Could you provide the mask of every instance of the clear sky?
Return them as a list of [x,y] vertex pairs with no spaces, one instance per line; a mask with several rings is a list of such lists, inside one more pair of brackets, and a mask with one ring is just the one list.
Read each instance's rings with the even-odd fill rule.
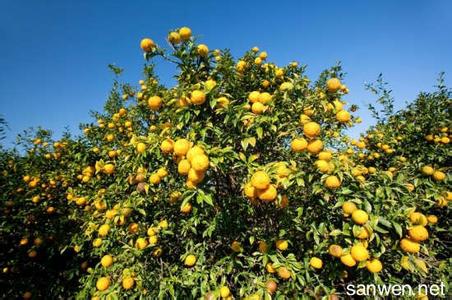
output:
[[[407,101],[413,100],[419,91],[432,91],[439,71],[445,71],[447,85],[452,87],[452,0],[427,1],[423,0],[398,1],[390,0],[368,1],[266,1],[187,1],[172,0],[160,1],[60,1],[32,1],[0,0],[0,112],[8,121],[10,130],[4,143],[10,146],[16,135],[28,127],[40,125],[51,130],[59,137],[66,125],[73,133],[78,133],[78,123],[90,121],[89,111],[101,109],[111,87],[113,76],[106,66],[112,62],[125,69],[124,80],[135,83],[140,79],[143,60],[139,44],[141,37],[150,37],[163,46],[169,29],[188,25],[210,49],[227,48],[237,57],[253,46],[258,46],[269,53],[270,60],[282,65],[294,60],[308,65],[308,74],[315,79],[322,70],[340,61],[347,73],[345,83],[351,88],[347,100],[363,108],[375,99],[364,89],[364,84],[375,80],[380,72],[391,85],[399,108]],[[170,84],[174,69],[165,63],[157,68],[162,81]],[[359,111],[364,120],[362,125],[352,131],[354,135],[371,123],[367,111],[363,109]]]

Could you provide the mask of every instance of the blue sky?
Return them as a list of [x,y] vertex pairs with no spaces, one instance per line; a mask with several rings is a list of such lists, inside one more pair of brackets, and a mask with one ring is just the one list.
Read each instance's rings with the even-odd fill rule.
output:
[[[393,88],[397,108],[403,107],[405,102],[413,100],[419,91],[432,91],[439,71],[446,71],[446,83],[451,87],[452,65],[452,0],[424,1],[420,0],[402,1],[383,0],[377,1],[213,1],[132,1],[60,1],[29,1],[1,0],[0,7],[0,112],[8,121],[10,130],[4,143],[10,146],[16,135],[28,127],[40,125],[53,131],[58,138],[66,126],[73,132],[78,133],[78,123],[90,121],[89,110],[101,110],[111,86],[113,75],[106,67],[112,62],[126,69],[123,80],[135,83],[140,79],[143,60],[139,45],[141,37],[150,37],[163,46],[169,29],[188,25],[210,48],[230,48],[236,58],[255,45],[268,52],[270,60],[282,65],[294,60],[308,65],[308,74],[315,79],[322,70],[341,61],[347,75],[345,81],[351,90],[346,100],[361,106],[360,114],[364,120],[363,124],[351,131],[354,136],[371,122],[365,106],[374,99],[364,88],[364,83],[374,81],[380,72]],[[167,63],[157,67],[161,80],[170,83],[174,70]]]

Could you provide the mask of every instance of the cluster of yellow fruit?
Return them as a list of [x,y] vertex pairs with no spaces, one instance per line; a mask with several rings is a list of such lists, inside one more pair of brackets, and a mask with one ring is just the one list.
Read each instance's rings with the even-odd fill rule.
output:
[[322,140],[316,138],[321,134],[321,128],[319,124],[315,122],[310,121],[303,125],[303,131],[304,135],[309,141],[309,142],[304,138],[301,137],[293,139],[291,143],[291,150],[298,153],[307,150],[311,154],[317,154],[321,152],[323,148],[323,144]]
[[365,211],[358,209],[355,203],[350,201],[343,202],[342,208],[344,217],[350,217],[355,224],[359,226],[358,230],[355,232],[354,236],[360,240],[353,245],[349,251],[344,251],[341,246],[334,244],[330,245],[328,251],[331,256],[339,258],[342,263],[343,264],[348,267],[352,267],[361,262],[366,262],[366,268],[373,273],[377,273],[381,271],[383,267],[381,261],[377,258],[369,259],[370,257],[369,251],[367,250],[368,244],[367,239],[371,236],[368,230],[364,225],[369,221],[369,216]]
[[403,238],[400,242],[400,246],[403,251],[410,253],[418,253],[420,250],[420,242],[427,240],[429,236],[428,230],[424,227],[429,223],[434,224],[437,222],[437,217],[433,215],[427,217],[423,214],[419,212],[412,212],[409,216],[409,221],[411,222],[412,226],[408,228],[408,238]]
[[439,170],[435,170],[432,166],[428,165],[422,167],[421,172],[425,175],[430,176],[436,181],[441,181],[445,180],[446,176],[447,175],[443,172]]
[[278,194],[276,187],[273,183],[272,185],[270,177],[265,171],[256,171],[252,176],[250,181],[244,185],[244,193],[252,202],[257,198],[265,202],[270,202],[275,200]]
[[452,128],[450,129],[447,127],[442,127],[444,128],[439,128],[439,132],[435,134],[433,134],[431,133],[425,136],[425,140],[439,144],[449,144],[452,137]]
[[[259,115],[266,111],[268,107],[265,105],[272,101],[272,97],[273,97],[270,93],[266,92],[252,91],[254,92],[249,93],[248,98],[251,104],[251,110],[254,114]],[[245,109],[249,109],[249,105],[245,105]]]
[[162,153],[167,154],[174,154],[176,162],[178,163],[178,173],[181,175],[187,176],[186,185],[189,188],[196,188],[197,185],[203,181],[210,164],[209,158],[202,147],[198,145],[193,146],[191,142],[186,139],[178,139],[174,141],[170,139],[165,139],[160,146]]

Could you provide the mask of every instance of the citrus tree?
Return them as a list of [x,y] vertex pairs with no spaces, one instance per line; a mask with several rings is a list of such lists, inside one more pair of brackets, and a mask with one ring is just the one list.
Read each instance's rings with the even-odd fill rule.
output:
[[[62,238],[50,248],[59,250],[44,259],[43,267],[54,275],[64,273],[52,286],[52,293],[80,299],[167,298],[245,299],[337,298],[349,283],[432,283],[447,282],[450,258],[448,245],[448,203],[451,199],[449,170],[450,166],[450,91],[441,84],[436,93],[423,94],[403,111],[393,113],[390,95],[381,84],[370,88],[379,95],[386,115],[357,140],[350,139],[344,130],[361,120],[352,114],[358,107],[346,105],[343,96],[348,93],[340,66],[335,66],[323,72],[315,82],[305,75],[305,67],[294,62],[282,67],[268,61],[267,53],[255,47],[236,61],[227,50],[212,50],[197,41],[189,28],[184,27],[168,33],[168,50],[146,37],[140,44],[146,63],[138,86],[120,82],[121,69],[110,66],[117,76],[103,112],[94,113],[95,123],[80,125],[85,135],[75,138],[67,136],[56,142],[42,132],[35,137],[26,155],[7,154],[2,161],[9,187],[2,192],[6,209],[14,207],[23,214],[45,210],[57,203],[58,216],[36,229],[46,236],[53,232]],[[155,56],[177,65],[176,83],[172,88],[162,85],[154,71]],[[9,248],[35,249],[21,241],[37,234],[14,229],[17,225],[5,229]],[[28,286],[15,286],[4,295],[44,295],[36,283]],[[28,264],[29,259],[13,250],[18,260],[10,260],[11,253],[4,255],[6,268],[13,268],[19,262]],[[4,224],[23,222],[23,215],[2,215]],[[62,263],[52,269],[52,256]],[[19,272],[10,281],[24,275]]]

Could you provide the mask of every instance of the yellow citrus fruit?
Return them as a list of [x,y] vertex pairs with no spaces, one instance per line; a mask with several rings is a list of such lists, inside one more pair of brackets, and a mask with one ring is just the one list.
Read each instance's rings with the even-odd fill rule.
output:
[[161,107],[162,103],[162,101],[161,97],[157,96],[153,96],[148,99],[148,107],[152,110],[156,111],[157,110]]
[[310,266],[316,269],[321,269],[323,265],[323,261],[319,258],[315,257],[312,257],[309,262]]
[[282,279],[286,280],[290,278],[291,276],[291,272],[285,267],[279,267],[277,273],[278,271],[278,276]]
[[140,45],[141,49],[146,52],[151,52],[156,46],[153,40],[149,38],[145,38],[141,40]]
[[134,284],[135,284],[135,280],[131,277],[129,276],[122,278],[122,286],[125,290],[129,290],[129,289],[133,288]]
[[240,242],[236,241],[234,241],[230,244],[232,245],[230,246],[233,251],[236,252],[240,252],[242,250]]
[[366,223],[368,221],[369,217],[367,213],[364,211],[359,209],[354,211],[353,210],[352,216],[352,220],[357,224],[362,225]]
[[174,144],[174,153],[178,156],[185,156],[189,150],[191,145],[189,141],[185,139],[178,139]]
[[203,104],[206,100],[206,96],[204,92],[200,90],[196,90],[191,93],[191,98],[190,96],[191,103],[193,103],[195,105],[199,105]]
[[201,57],[205,57],[207,56],[209,51],[208,47],[204,44],[201,44],[197,46],[197,51],[198,55],[203,56]]
[[429,234],[427,230],[424,226],[420,225],[418,225],[411,227],[408,231],[408,233],[410,237],[411,240],[417,242],[426,240],[429,236]]
[[334,244],[333,244],[329,246],[328,250],[329,254],[333,256],[334,257],[341,257],[343,252],[343,250],[341,246]]
[[168,41],[172,44],[176,44],[180,43],[181,39],[181,38],[178,32],[170,32],[170,34],[168,36]]
[[343,214],[347,216],[352,214],[353,212],[357,210],[356,204],[350,201],[345,201],[342,206]]
[[184,261],[185,266],[190,267],[191,267],[195,265],[197,259],[195,255],[194,255],[191,254],[187,256]]
[[161,178],[157,173],[153,173],[150,177],[149,181],[150,183],[155,185],[160,183],[161,179]]
[[367,249],[361,244],[357,244],[353,246],[352,246],[350,254],[352,255],[353,259],[359,262],[367,260],[369,258],[369,254]]
[[351,267],[355,266],[357,262],[356,261],[352,256],[351,254],[346,254],[342,256],[341,255],[340,259],[343,264],[349,267]]
[[288,242],[285,240],[277,240],[276,242],[276,246],[279,250],[283,251],[287,250],[288,246]]
[[222,298],[226,298],[230,296],[230,289],[226,286],[222,286],[220,289],[220,295]]
[[196,184],[200,183],[204,179],[205,173],[202,171],[196,171],[195,169],[191,168],[188,173],[188,180]]
[[181,206],[180,211],[185,214],[186,214],[190,213],[192,209],[192,205],[189,203],[184,204],[186,205]]
[[430,224],[434,225],[435,224],[438,222],[438,217],[434,215],[429,215],[428,214],[427,219],[429,223]]
[[345,123],[351,120],[351,116],[349,112],[345,110],[342,110],[336,113],[336,117],[337,121],[342,122],[340,123]]
[[292,151],[297,152],[301,152],[307,149],[308,143],[304,138],[294,138],[291,143],[291,147]]
[[260,200],[267,202],[269,202],[275,200],[277,196],[277,190],[274,185],[270,184],[266,189],[260,190],[257,191],[257,194]]
[[186,158],[191,162],[194,157],[198,155],[205,154],[205,153],[202,147],[196,145],[189,149],[189,150],[186,155]]
[[332,153],[328,151],[323,151],[318,154],[318,156],[319,160],[330,161],[332,158]]
[[160,148],[163,153],[167,154],[172,152],[174,147],[174,142],[172,140],[168,139],[162,141]]
[[107,235],[110,229],[110,225],[106,224],[104,224],[100,226],[98,232],[99,236],[104,237]]
[[162,178],[166,177],[168,174],[168,172],[166,168],[164,167],[162,167],[157,170],[157,175]]
[[260,93],[258,97],[258,101],[263,104],[267,104],[268,103],[272,100],[272,96],[271,94],[267,92],[262,92],[264,93]]
[[101,265],[106,268],[110,267],[113,263],[113,257],[110,255],[104,255],[101,260]]
[[324,183],[325,187],[326,187],[330,189],[335,189],[340,187],[341,185],[341,183],[338,177],[333,175],[327,177]]
[[247,182],[244,187],[244,191],[245,195],[249,198],[253,198],[257,197],[257,191],[255,187],[250,183],[252,182]]
[[259,102],[255,102],[257,103],[253,103],[251,109],[253,113],[258,115],[263,113],[266,108],[267,107],[263,104]]
[[138,238],[136,241],[135,245],[137,249],[141,250],[147,247],[148,245],[148,243],[146,239],[144,238]]
[[266,242],[264,241],[260,241],[259,240],[258,245],[259,252],[263,253],[267,253],[268,249],[268,246]]
[[323,147],[323,142],[320,140],[314,140],[309,143],[307,147],[307,151],[312,154],[317,154],[322,151]]
[[140,143],[137,144],[136,148],[137,152],[141,154],[145,152],[146,150],[146,144],[140,142]]
[[336,92],[340,89],[342,84],[338,78],[330,78],[332,79],[328,79],[326,83],[328,92],[332,92],[332,93]]
[[380,260],[376,259],[373,259],[366,262],[366,268],[372,273],[377,273],[381,271],[383,267],[383,266]]
[[412,224],[416,225],[420,225],[425,226],[428,224],[428,221],[424,214],[423,214],[419,212],[412,212],[409,216],[409,218]]
[[320,133],[320,126],[318,123],[314,122],[309,122],[305,124],[304,123],[303,131],[306,136],[312,138],[318,136]]
[[209,159],[207,155],[203,154],[197,154],[199,155],[195,155],[191,161],[191,167],[197,171],[206,171],[209,166]]
[[268,263],[267,262],[266,267],[267,272],[272,273],[272,274],[276,272],[276,271],[273,266],[272,263]]
[[434,173],[434,169],[430,166],[423,166],[421,170],[424,175],[428,175],[429,176],[433,174]]
[[109,277],[101,277],[97,280],[96,285],[96,287],[99,291],[103,291],[107,289],[110,285],[110,281]]
[[185,41],[189,40],[192,34],[192,32],[190,28],[186,27],[183,27],[179,29],[179,32],[178,32],[182,40]]
[[252,175],[251,182],[254,187],[262,190],[267,188],[270,184],[270,178],[268,174],[266,172],[262,171],[257,171]]
[[106,174],[110,174],[109,175],[113,173],[114,173],[115,169],[115,165],[111,164],[105,164],[103,168],[103,172]]
[[182,159],[178,164],[178,173],[182,175],[187,175],[190,169],[191,169],[191,165],[189,161],[186,159]]
[[440,171],[436,170],[438,171],[434,171],[434,173],[432,175],[433,179],[437,181],[442,181],[446,178],[446,174],[444,172]]
[[405,238],[400,241],[400,246],[403,251],[410,253],[416,253],[420,251],[420,244],[414,241],[412,241],[409,239],[408,239]]
[[253,91],[248,94],[248,99],[251,103],[255,103],[259,102],[260,98],[260,92],[258,91]]

